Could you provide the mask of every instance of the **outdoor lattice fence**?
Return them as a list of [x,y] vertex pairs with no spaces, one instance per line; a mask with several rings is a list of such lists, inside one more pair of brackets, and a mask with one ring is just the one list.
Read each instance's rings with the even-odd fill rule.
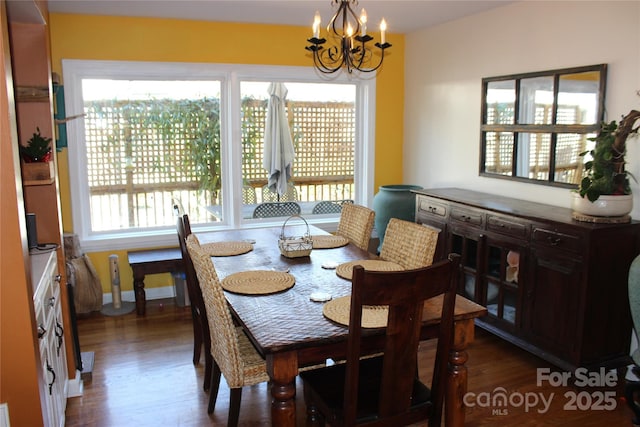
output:
[[[583,169],[582,159],[579,154],[587,149],[588,143],[588,135],[567,133],[559,134],[556,141],[555,166],[555,181],[577,184],[581,181]],[[511,176],[514,157],[514,132],[488,132],[486,136],[486,156],[485,165],[488,172]],[[532,133],[527,135],[521,135],[519,140],[528,142],[518,148],[528,147],[528,178],[546,180],[550,172],[549,163],[549,155],[551,143],[551,133]],[[506,107],[501,104],[492,104],[487,110],[487,122],[491,123],[507,125],[513,124],[514,111],[512,105]],[[582,112],[574,106],[559,106],[557,124],[569,124],[576,123]],[[550,124],[551,107],[544,105],[536,105],[534,124]]]
[[[190,214],[194,222],[204,222],[210,220],[202,206],[220,203],[225,196],[220,192],[221,184],[219,102],[216,98],[196,101],[175,100],[131,101],[124,102],[108,101],[89,102],[85,107],[85,131],[89,188],[91,197],[92,224],[94,231],[173,224],[173,206],[177,205]],[[287,111],[296,153],[292,181],[300,201],[353,199],[355,108],[352,103],[320,103],[287,101]],[[262,202],[262,187],[267,183],[267,172],[262,166],[264,126],[267,108],[267,101],[244,99],[242,106],[242,170],[244,187],[257,195],[255,202]]]

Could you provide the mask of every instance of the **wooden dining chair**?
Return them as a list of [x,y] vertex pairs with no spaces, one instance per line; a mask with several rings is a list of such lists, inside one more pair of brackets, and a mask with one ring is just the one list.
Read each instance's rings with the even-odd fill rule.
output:
[[[350,308],[349,330],[346,362],[300,373],[303,384],[308,424],[322,426],[326,420],[332,427],[365,424],[369,426],[397,426],[429,421],[429,426],[440,427],[449,355],[453,339],[453,320],[459,263],[459,256],[453,253],[448,259],[421,269],[392,272],[365,271],[362,266],[354,267]],[[429,387],[419,379],[417,371],[417,356],[424,304],[442,304],[441,319],[437,336],[437,347],[431,382]],[[361,326],[363,306],[389,305],[383,356],[362,359],[361,337],[364,333]]]
[[186,246],[186,238],[192,234],[188,214],[177,217],[177,232],[184,265],[184,269],[186,278],[187,290],[189,296],[193,325],[194,340],[193,357],[193,365],[199,364],[202,349],[204,348],[204,358],[205,364],[203,389],[208,391],[210,383],[210,377],[214,363],[210,350],[211,345],[209,327],[207,319],[206,310],[202,294],[192,261]]
[[388,224],[384,237],[380,253],[380,258],[384,260],[394,262],[406,269],[412,269],[419,268],[431,265],[433,261],[437,245],[439,230],[435,228],[396,218],[391,218]]
[[238,424],[242,391],[243,387],[258,384],[269,380],[266,370],[266,363],[253,346],[241,328],[234,325],[223,290],[220,283],[210,256],[202,249],[196,236],[191,233],[186,241],[189,254],[192,260],[202,293],[209,327],[211,344],[211,352],[214,362],[210,378],[208,413],[213,413],[217,398],[221,375],[223,375],[230,389],[230,398],[229,413],[227,425],[234,426]]
[[368,249],[372,231],[374,224],[375,212],[367,207],[350,203],[343,203],[339,222],[336,234],[345,237],[352,243],[361,249],[367,251]]

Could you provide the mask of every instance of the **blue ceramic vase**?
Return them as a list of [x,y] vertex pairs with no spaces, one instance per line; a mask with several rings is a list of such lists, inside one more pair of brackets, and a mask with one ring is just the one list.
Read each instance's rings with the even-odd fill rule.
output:
[[410,191],[424,188],[417,185],[384,185],[379,187],[379,192],[373,197],[373,209],[375,212],[375,228],[380,241],[377,251],[380,252],[388,222],[392,217],[414,222],[415,218],[415,194]]

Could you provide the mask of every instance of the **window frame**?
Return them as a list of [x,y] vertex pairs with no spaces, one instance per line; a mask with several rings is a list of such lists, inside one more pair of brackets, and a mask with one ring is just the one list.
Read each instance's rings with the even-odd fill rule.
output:
[[[63,78],[65,86],[65,109],[68,116],[82,114],[84,107],[82,92],[82,79],[186,80],[201,80],[208,79],[220,81],[221,159],[223,173],[222,188],[223,194],[242,194],[242,159],[241,144],[232,143],[241,139],[240,86],[241,81],[268,81],[314,83],[348,83],[356,86],[356,115],[354,173],[355,203],[369,205],[373,195],[375,144],[375,115],[376,79],[354,79],[346,73],[329,78],[318,75],[312,67],[249,65],[244,64],[180,63],[128,61],[78,60],[62,60]],[[85,251],[123,250],[175,244],[175,227],[160,227],[97,232],[91,231],[89,193],[86,164],[85,130],[83,120],[67,121],[69,183],[73,229]],[[254,228],[281,224],[281,220],[254,221],[241,218],[241,198],[231,196],[223,206],[223,221],[193,225],[194,231],[201,232],[239,228]],[[308,218],[308,221],[328,231],[335,231],[339,217]]]
[[[597,133],[600,128],[605,116],[605,102],[607,71],[607,64],[595,64],[595,65],[567,68],[483,78],[482,83],[480,130],[480,142],[479,175],[485,177],[503,179],[542,185],[574,189],[579,185],[554,180],[556,161],[556,143],[560,135],[567,134],[578,134],[585,135]],[[554,84],[553,106],[554,116],[558,108],[558,102],[559,80],[561,76],[582,73],[592,71],[600,72],[597,104],[596,123],[592,124],[525,124],[518,123],[520,92],[520,82],[525,79],[544,77],[552,77]],[[519,133],[528,134],[549,134],[551,138],[549,153],[544,153],[549,155],[549,178],[545,180],[519,176],[516,173],[518,165],[518,138]],[[487,95],[489,83],[513,80],[515,84],[515,100],[514,104],[515,120],[514,124],[487,124]],[[493,132],[513,133],[514,137],[512,155],[511,176],[493,172],[487,172],[487,134]]]

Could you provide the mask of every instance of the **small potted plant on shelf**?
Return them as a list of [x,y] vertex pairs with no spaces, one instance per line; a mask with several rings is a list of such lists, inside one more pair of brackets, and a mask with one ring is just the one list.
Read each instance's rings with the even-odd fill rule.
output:
[[49,162],[51,159],[52,148],[51,147],[51,138],[46,138],[41,135],[39,127],[37,127],[35,132],[31,138],[27,141],[27,145],[20,145],[20,152],[25,163],[42,162]]
[[20,145],[20,152],[23,163],[23,177],[25,181],[38,181],[51,179],[53,175],[53,163],[49,161],[52,159],[52,148],[51,143],[52,139],[41,135],[39,127],[37,127],[35,132],[32,137],[28,140],[26,145]]
[[626,141],[630,135],[638,134],[638,127],[633,128],[635,123],[640,117],[640,111],[632,110],[623,117],[619,124],[615,121],[603,123],[597,137],[590,139],[596,143],[593,149],[579,154],[583,156],[590,155],[591,159],[584,163],[585,174],[580,183],[578,190],[573,194],[572,207],[575,213],[586,215],[586,218],[574,215],[578,219],[589,220],[589,216],[598,217],[619,217],[627,215],[631,210],[633,205],[629,177],[635,179],[625,168]]

